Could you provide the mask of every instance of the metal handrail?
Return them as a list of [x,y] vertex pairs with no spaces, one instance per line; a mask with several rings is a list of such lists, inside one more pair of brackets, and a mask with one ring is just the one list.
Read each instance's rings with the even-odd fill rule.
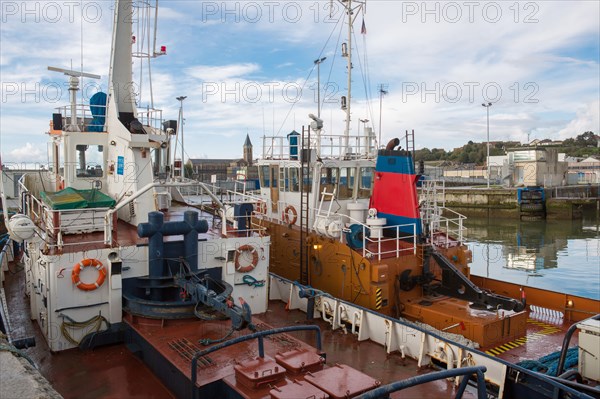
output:
[[415,386],[443,379],[464,376],[457,391],[455,398],[458,399],[462,398],[469,380],[468,376],[476,373],[477,383],[477,395],[478,399],[486,399],[487,397],[485,378],[484,374],[488,369],[484,366],[473,366],[441,371],[417,376],[385,385],[369,391],[358,396],[354,399],[372,399],[386,397],[391,393]]
[[[522,374],[530,376],[550,385],[557,390],[561,390],[569,394],[574,398],[587,399],[593,399],[591,396],[581,392],[569,386],[563,384],[546,375],[522,367],[503,359],[488,354],[484,352],[448,338],[434,331],[429,330],[421,326],[407,320],[397,319],[356,304],[338,298],[334,298],[330,295],[322,292],[316,292],[320,295],[334,299],[339,302],[346,305],[377,316],[394,323],[398,323],[442,341],[448,342],[457,347],[468,352],[473,352],[492,361],[500,363]],[[314,288],[305,286],[270,272],[269,275],[288,284],[297,286],[301,289],[308,289],[316,291]]]
[[[396,231],[394,237],[379,239],[372,239],[368,237],[368,230],[370,229],[367,225],[360,223],[363,229],[363,256],[377,256],[379,261],[381,260],[381,256],[386,254],[395,253],[398,258],[401,252],[412,252],[416,254],[417,243],[416,224],[412,223],[408,224],[389,226],[384,226],[380,229],[384,230],[387,229]],[[404,240],[412,238],[414,244],[410,247],[400,249],[400,239],[401,241],[400,230],[401,227],[412,227],[413,231],[413,234],[409,236],[401,236]],[[384,242],[392,242],[390,241],[396,242],[396,247],[394,250],[382,251],[381,244]],[[367,243],[377,243],[377,252],[374,252],[367,249]]]
[[269,330],[261,331],[238,337],[203,350],[196,352],[191,361],[191,385],[192,393],[191,397],[196,398],[198,392],[196,388],[197,380],[197,366],[199,358],[208,354],[242,342],[257,339],[258,341],[258,349],[259,357],[264,358],[264,345],[263,338],[270,335],[280,334],[289,332],[300,331],[316,331],[316,347],[318,351],[321,351],[321,331],[319,327],[314,325],[301,325],[299,326],[292,326],[277,328]]
[[[348,159],[359,159],[375,155],[375,138],[362,135],[352,135],[347,137],[343,135],[321,135],[320,143],[312,143],[309,148],[320,148],[320,157],[338,157],[343,156]],[[306,143],[301,143],[301,139],[298,135],[298,143],[294,145],[289,144],[287,137],[277,136],[263,136],[263,152],[262,157],[265,159],[287,159],[300,160],[300,149],[309,147],[307,140],[305,138]],[[292,155],[290,150],[294,147],[298,152]],[[347,150],[346,145],[353,150],[351,152]]]

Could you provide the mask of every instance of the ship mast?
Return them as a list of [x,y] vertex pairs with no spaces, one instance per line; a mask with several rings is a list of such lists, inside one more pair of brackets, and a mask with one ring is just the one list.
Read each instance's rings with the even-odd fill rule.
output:
[[[353,0],[341,0],[341,2],[346,4],[345,8],[348,20],[347,19],[348,27],[348,35],[347,42],[342,44],[342,56],[347,58],[347,95],[342,98],[341,105],[346,114],[344,134],[344,147],[341,155],[341,159],[344,159],[347,155],[349,151],[349,142],[351,118],[352,82],[352,40],[354,16],[353,4]],[[355,9],[359,10],[364,7],[365,1],[357,1],[358,5]]]
[[[348,151],[350,130],[351,114],[351,98],[352,76],[352,0],[347,0],[347,7],[346,11],[348,19],[348,33],[347,52],[346,56],[347,60],[347,70],[348,74],[347,87],[347,95],[345,103],[346,119],[346,123],[344,133],[344,148],[342,154],[342,159],[345,158]],[[344,102],[341,106],[344,107]]]

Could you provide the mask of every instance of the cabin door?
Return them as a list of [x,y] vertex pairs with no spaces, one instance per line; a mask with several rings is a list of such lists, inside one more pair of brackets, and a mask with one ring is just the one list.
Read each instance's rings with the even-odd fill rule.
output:
[[279,165],[271,165],[269,171],[270,177],[269,175],[270,185],[270,192],[272,210],[275,214],[278,212],[279,190],[278,191],[279,169]]

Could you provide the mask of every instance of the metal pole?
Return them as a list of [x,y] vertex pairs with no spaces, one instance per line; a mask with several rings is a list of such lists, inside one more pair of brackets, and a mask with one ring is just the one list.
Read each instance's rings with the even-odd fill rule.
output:
[[318,112],[317,117],[320,118],[321,107],[320,104],[320,64],[324,61],[326,60],[326,56],[316,60],[313,62],[317,65],[318,83],[317,88],[317,92]]
[[483,103],[482,106],[486,108],[487,118],[487,157],[486,161],[487,167],[487,187],[489,190],[490,186],[490,171],[491,171],[489,159],[490,155],[490,148],[489,127],[489,108],[493,105],[491,104],[493,103],[489,102],[487,104]]
[[[490,148],[489,127],[489,107],[490,106],[486,107],[487,115],[487,157],[486,161],[487,167],[487,187],[489,190],[490,186],[490,165],[489,160],[490,152]],[[182,138],[183,140],[183,135]]]
[[180,175],[181,181],[183,181],[185,173],[184,174],[185,169],[184,160],[184,129],[183,124],[184,126],[183,107],[183,101],[188,97],[186,96],[181,96],[176,98],[180,103],[180,129],[181,135],[180,139],[181,143],[181,164]]
[[321,107],[320,106],[320,66],[321,62],[320,61],[317,63],[318,75],[318,83],[317,87],[318,103],[318,117],[319,119],[321,115],[320,112]]

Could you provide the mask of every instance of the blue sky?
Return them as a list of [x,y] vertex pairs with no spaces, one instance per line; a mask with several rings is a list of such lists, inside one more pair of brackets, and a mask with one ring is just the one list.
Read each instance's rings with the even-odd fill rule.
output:
[[[574,137],[589,129],[599,134],[600,62],[600,7],[597,1],[476,2],[425,2],[367,0],[366,10],[356,14],[354,39],[359,57],[354,59],[352,134],[357,134],[359,119],[369,119],[377,132],[379,128],[378,83],[387,84],[389,93],[383,100],[382,127],[383,143],[414,128],[417,147],[452,149],[469,141],[486,141],[486,113],[480,103],[490,101],[490,140],[517,140]],[[184,103],[186,153],[191,157],[227,158],[240,157],[246,133],[253,139],[255,157],[260,157],[262,135],[283,135],[308,123],[307,113],[316,113],[316,71],[312,62],[320,56],[328,57],[321,67],[321,84],[328,84],[322,111],[326,133],[342,133],[344,114],[339,108],[339,97],[346,92],[345,60],[340,57],[340,28],[344,37],[347,27],[340,23],[341,7],[329,1],[168,1],[160,3],[157,46],[167,45],[167,55],[152,61],[154,104],[167,119],[177,119],[177,96],[188,96]],[[82,50],[85,71],[103,76],[100,82],[85,80],[90,96],[99,86],[106,90],[112,27],[112,1],[5,1],[0,2],[0,77],[2,85],[0,108],[0,143],[3,162],[47,162],[46,133],[53,109],[68,102],[64,76],[47,70],[47,66],[81,69]],[[145,107],[149,100],[147,84],[142,84],[140,105]],[[363,19],[368,34],[360,34]],[[142,34],[133,28],[140,44]]]

